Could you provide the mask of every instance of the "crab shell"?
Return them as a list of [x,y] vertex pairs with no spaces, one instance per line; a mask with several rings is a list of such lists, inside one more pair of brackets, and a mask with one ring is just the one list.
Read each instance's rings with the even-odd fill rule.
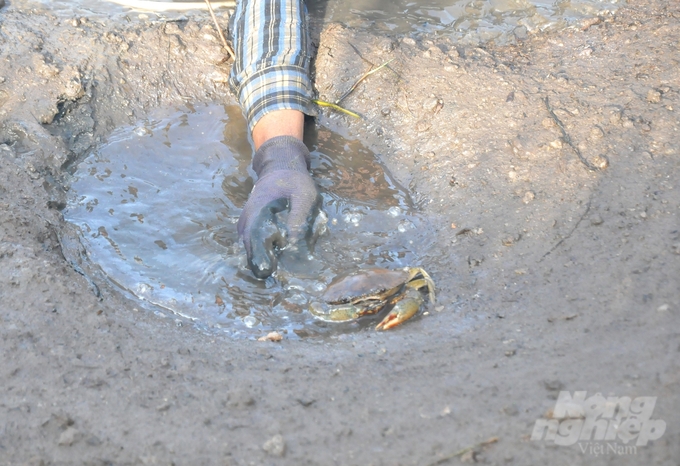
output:
[[322,296],[322,299],[327,303],[333,305],[353,303],[361,302],[364,299],[385,300],[399,292],[400,288],[409,281],[409,270],[394,270],[375,268],[361,271],[357,273],[337,278],[332,282]]

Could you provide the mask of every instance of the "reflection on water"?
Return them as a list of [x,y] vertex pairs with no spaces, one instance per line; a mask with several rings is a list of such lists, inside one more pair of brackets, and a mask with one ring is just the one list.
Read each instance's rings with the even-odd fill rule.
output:
[[[595,16],[613,11],[626,0],[430,0],[424,1],[402,0],[307,0],[308,9],[314,18],[321,18],[326,22],[341,22],[353,27],[374,29],[396,33],[422,32],[448,35],[459,42],[475,44],[493,39],[501,42],[513,36],[513,32],[563,28],[580,19]],[[131,10],[113,3],[99,0],[17,0],[17,4],[28,4],[39,2],[60,13],[71,13],[105,17],[122,17]],[[194,9],[189,13],[158,12],[159,18],[177,19],[187,14],[209,14]],[[182,4],[195,3],[199,6],[204,7],[204,0],[179,0]]]
[[252,152],[244,136],[247,130],[237,107],[208,106],[191,112],[180,112],[164,118],[147,120],[134,127],[120,128],[78,167],[71,186],[72,197],[64,217],[81,228],[83,242],[91,258],[115,284],[139,298],[196,321],[201,326],[216,328],[235,336],[257,336],[274,329],[300,335],[318,334],[336,326],[314,320],[306,309],[336,275],[371,265],[393,268],[418,264],[419,253],[429,245],[426,222],[416,214],[408,193],[391,178],[374,154],[359,144],[323,128],[312,142],[312,170],[324,196],[324,208],[329,218],[329,232],[320,238],[313,254],[285,251],[275,278],[256,280],[246,267],[245,255],[236,233],[236,222],[253,183],[249,169]]
[[397,33],[419,32],[444,34],[464,43],[480,43],[491,39],[504,40],[512,36],[512,32],[519,27],[529,31],[540,29],[565,27],[577,20],[613,11],[617,5],[626,0],[430,0],[424,1],[402,0],[353,0],[349,1],[333,0],[327,2],[323,0],[309,0],[308,5],[313,14],[315,11],[324,12],[324,20],[342,22],[354,27],[377,29]]

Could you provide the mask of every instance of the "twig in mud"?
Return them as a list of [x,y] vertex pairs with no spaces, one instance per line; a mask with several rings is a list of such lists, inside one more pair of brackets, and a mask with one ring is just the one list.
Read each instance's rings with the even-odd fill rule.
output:
[[373,68],[374,65],[369,61],[364,59],[356,48],[350,43],[349,45],[355,50],[360,57],[370,64],[372,68],[358,79],[347,92],[340,97],[335,103],[328,102],[316,99],[312,100],[312,102],[321,107],[325,107],[330,108],[356,118],[361,118],[361,116],[356,113],[344,108],[339,105],[345,98],[349,96],[362,81],[372,74],[385,67],[392,61],[395,59],[392,59],[384,63],[377,68]]
[[592,198],[588,202],[586,208],[584,212],[576,223],[575,225],[569,233],[552,247],[549,251],[544,254],[539,261],[540,262],[547,256],[560,246],[563,242],[570,238],[579,226],[580,224],[589,212],[590,208],[591,208]]
[[[357,47],[352,44],[352,43],[348,42],[348,46],[349,44],[361,59],[372,67],[375,67],[376,65],[364,57],[358,49]],[[402,77],[399,73],[389,66],[387,66],[387,70],[388,69],[394,73],[401,79]]]
[[[407,91],[403,90],[404,95],[403,99],[398,99],[396,104],[398,109],[399,107],[403,112],[404,108],[408,114],[413,118],[415,118],[415,116],[411,111],[408,104],[408,96]],[[403,105],[402,107],[402,103],[403,101]]]
[[340,106],[336,104],[316,99],[313,99],[312,102],[319,106],[331,108],[356,118],[362,118],[357,114]]
[[225,49],[229,55],[233,62],[235,60],[235,55],[233,50],[226,40],[226,39],[218,22],[211,5],[210,0],[205,0],[209,11],[214,23],[222,42]]
[[466,448],[464,448],[452,454],[445,457],[441,458],[434,462],[429,464],[428,466],[435,466],[443,463],[454,458],[465,455],[465,454],[475,450],[492,444],[498,442],[499,438],[497,437],[491,437],[485,441]]
[[[594,165],[587,160],[583,156],[577,146],[573,143],[562,122],[557,116],[554,112],[553,108],[550,105],[548,97],[544,97],[544,102],[547,110],[550,116],[559,128],[561,130],[562,136],[563,141],[572,148],[572,149],[576,154],[581,162],[589,169],[593,171],[599,170],[600,168]],[[608,164],[607,156],[601,155],[605,160]]]
[[376,66],[371,62],[365,58],[363,56],[356,46],[349,42],[347,42],[350,46],[361,59],[372,67]]
[[342,95],[335,103],[335,105],[339,105],[345,98],[349,96],[362,81],[374,73],[378,71],[387,65],[395,59],[393,58],[386,62],[376,68],[370,70],[360,77],[345,94]]

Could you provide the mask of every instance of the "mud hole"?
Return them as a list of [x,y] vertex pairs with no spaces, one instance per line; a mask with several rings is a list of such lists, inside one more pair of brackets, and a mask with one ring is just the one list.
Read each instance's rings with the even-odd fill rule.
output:
[[[234,102],[225,85],[227,70],[213,26],[204,17],[166,22],[132,15],[130,22],[58,17],[24,2],[9,2],[0,12],[0,151],[0,253],[1,339],[0,460],[5,464],[456,464],[455,452],[495,437],[499,440],[465,455],[464,460],[493,464],[677,464],[680,453],[679,425],[680,277],[680,78],[680,9],[672,2],[631,0],[612,15],[586,21],[576,28],[531,36],[514,46],[461,46],[438,36],[390,37],[330,25],[319,34],[314,83],[321,97],[331,101],[372,64],[395,58],[393,67],[366,80],[343,104],[365,116],[360,122],[328,113],[319,119],[325,127],[348,133],[375,152],[433,221],[436,244],[419,258],[439,285],[438,306],[421,318],[387,334],[366,330],[330,337],[279,342],[238,341],[209,334],[141,308],[96,273],[86,273],[88,258],[74,241],[74,229],[62,219],[70,176],[79,162],[118,127],[135,124],[157,109]],[[665,434],[633,453],[593,455],[592,441],[568,446],[530,439],[536,421],[549,416],[560,390],[608,396],[657,397],[652,418],[666,421]],[[603,169],[589,170],[577,154]]]

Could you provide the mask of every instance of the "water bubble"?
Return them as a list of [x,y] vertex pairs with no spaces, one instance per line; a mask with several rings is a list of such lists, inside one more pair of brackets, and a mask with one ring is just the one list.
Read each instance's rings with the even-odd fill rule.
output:
[[364,215],[363,213],[355,211],[344,211],[343,214],[343,220],[345,223],[352,224],[355,226],[358,226],[360,222]]
[[145,283],[139,283],[137,286],[137,292],[139,295],[143,295],[149,293],[152,289],[152,287]]
[[295,291],[304,291],[305,287],[305,285],[304,281],[298,278],[294,277],[290,277],[288,284],[285,287],[286,290]]
[[310,309],[313,313],[317,313],[318,314],[323,313],[326,309],[326,305],[325,307],[322,303],[316,302],[312,302],[310,305]]
[[314,223],[312,230],[317,237],[322,235],[326,233],[328,229],[327,225],[329,220],[327,215],[322,209],[317,216]]
[[141,126],[136,128],[132,131],[138,136],[143,137],[143,136],[151,134],[151,132],[148,128]]
[[296,293],[287,298],[287,301],[292,304],[295,305],[303,306],[307,303],[307,299],[304,295],[300,293]]
[[397,206],[392,206],[394,207],[390,207],[387,212],[389,216],[395,218],[401,215],[402,214],[402,210],[401,208]]
[[314,282],[311,287],[313,291],[317,292],[321,292],[325,290],[326,289],[326,285],[324,283],[320,282]]
[[397,228],[399,232],[403,233],[407,231],[408,230],[413,229],[416,227],[415,226],[410,220],[404,219],[399,222],[399,224]]
[[243,323],[249,328],[253,328],[254,326],[258,324],[258,321],[255,317],[251,316],[245,316],[243,319]]

